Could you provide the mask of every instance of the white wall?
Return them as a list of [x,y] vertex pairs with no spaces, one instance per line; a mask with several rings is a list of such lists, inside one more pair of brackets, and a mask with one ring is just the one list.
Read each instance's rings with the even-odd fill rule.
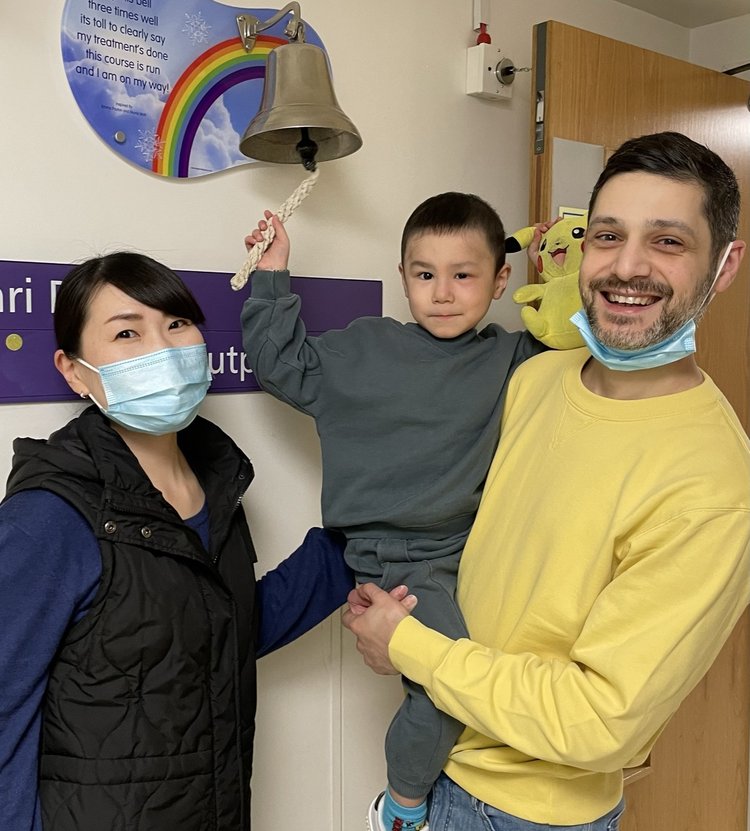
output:
[[[696,64],[722,71],[735,68],[750,62],[750,12],[749,14],[712,24],[696,28],[690,31],[690,39],[689,60]],[[736,76],[750,81],[750,70]]]
[[[303,13],[322,37],[332,61],[338,98],[364,137],[364,148],[349,158],[323,165],[317,189],[289,223],[293,244],[292,266],[298,273],[383,279],[385,313],[401,318],[407,314],[396,273],[401,225],[415,205],[428,196],[451,188],[475,192],[496,205],[511,232],[527,223],[529,152],[529,73],[517,77],[511,102],[487,102],[463,95],[465,48],[471,44],[471,0],[433,0],[429,3],[406,3],[394,0],[355,4],[339,0],[304,0]],[[0,96],[5,110],[0,138],[0,259],[72,262],[117,247],[135,247],[177,268],[234,271],[245,258],[241,239],[266,207],[277,207],[302,178],[303,169],[271,166],[238,169],[192,181],[168,181],[124,163],[93,133],[77,109],[64,76],[58,43],[63,0],[25,0],[0,6]],[[362,666],[349,638],[335,618],[260,665],[259,727],[254,780],[255,828],[360,829],[368,800],[383,784],[382,736],[400,696],[398,681],[371,676]],[[308,527],[318,523],[319,453],[312,423],[263,394],[210,397],[203,411],[233,435],[254,461],[257,479],[245,499],[263,571],[295,547]],[[519,67],[530,64],[532,24],[552,18],[687,60],[689,31],[610,0],[583,0],[563,4],[549,0],[492,0],[491,34]],[[78,409],[76,404],[0,406],[0,481],[8,474],[11,441],[17,434],[44,436]],[[515,329],[520,318],[509,299],[497,307],[494,318]],[[514,285],[524,281],[525,266],[516,254]]]

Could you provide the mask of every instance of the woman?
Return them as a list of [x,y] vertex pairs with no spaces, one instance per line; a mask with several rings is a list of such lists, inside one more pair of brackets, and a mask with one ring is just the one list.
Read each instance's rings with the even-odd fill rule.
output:
[[146,256],[124,251],[87,261],[69,272],[58,293],[55,313],[56,365],[73,391],[94,404],[46,440],[18,439],[6,497],[0,509],[0,727],[0,827],[53,831],[250,829],[249,785],[254,725],[256,656],[281,646],[319,622],[342,603],[352,585],[338,536],[314,528],[296,553],[255,585],[253,547],[240,501],[254,474],[249,461],[221,429],[195,415],[211,382],[206,347],[199,327],[205,316],[176,273]]

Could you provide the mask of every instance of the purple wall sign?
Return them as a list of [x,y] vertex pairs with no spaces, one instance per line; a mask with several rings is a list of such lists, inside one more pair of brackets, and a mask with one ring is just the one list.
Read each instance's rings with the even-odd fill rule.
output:
[[[62,279],[71,268],[70,264],[12,261],[0,261],[0,403],[14,403],[63,400],[76,398],[53,365],[53,354],[56,348],[52,315],[57,289]],[[214,379],[210,393],[259,391],[243,350],[240,328],[240,311],[248,292],[235,292],[230,288],[230,273],[177,270],[202,307],[207,319],[203,329]],[[343,328],[357,317],[382,315],[382,284],[375,280],[292,277],[292,288],[302,299],[302,316],[309,334],[314,335],[332,329]]]

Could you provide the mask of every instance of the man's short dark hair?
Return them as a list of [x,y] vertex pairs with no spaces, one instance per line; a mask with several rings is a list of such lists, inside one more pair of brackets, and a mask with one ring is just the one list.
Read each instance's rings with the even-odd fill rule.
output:
[[408,242],[414,237],[424,233],[447,234],[468,230],[476,230],[484,234],[491,252],[495,258],[496,272],[500,270],[505,263],[505,231],[501,220],[496,211],[486,202],[476,195],[456,192],[447,192],[429,198],[419,205],[413,212],[405,224],[401,242],[401,259],[403,263]]
[[719,156],[708,148],[677,132],[662,132],[631,139],[622,144],[608,160],[593,189],[589,205],[589,217],[593,216],[594,205],[601,189],[605,183],[618,174],[630,172],[643,172],[656,174],[678,181],[698,184],[704,191],[703,209],[710,229],[712,244],[711,254],[712,264],[716,265],[721,254],[728,244],[736,238],[740,209],[740,192],[736,177],[733,172]]

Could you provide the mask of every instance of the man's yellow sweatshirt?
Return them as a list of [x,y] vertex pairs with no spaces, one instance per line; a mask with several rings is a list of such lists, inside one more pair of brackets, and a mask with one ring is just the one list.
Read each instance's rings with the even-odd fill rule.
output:
[[645,400],[612,400],[593,394],[581,383],[580,372],[590,353],[582,349],[541,354],[518,369],[509,387],[500,445],[488,476],[479,512],[462,558],[457,595],[472,639],[451,640],[408,617],[398,625],[389,650],[396,669],[425,687],[435,704],[467,725],[444,769],[468,793],[506,812],[537,823],[570,824],[588,823],[614,807],[622,795],[622,768],[643,762],[669,718],[711,665],[750,599],[750,444],[727,400],[707,376],[697,388]]

